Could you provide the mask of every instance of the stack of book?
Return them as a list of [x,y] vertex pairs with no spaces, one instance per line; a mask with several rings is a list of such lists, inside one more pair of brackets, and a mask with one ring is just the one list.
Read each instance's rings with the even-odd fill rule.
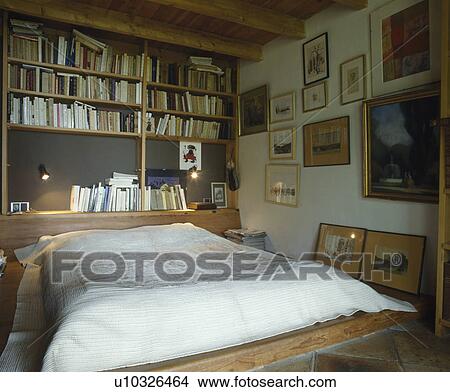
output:
[[223,75],[224,74],[223,70],[219,67],[215,65],[212,64],[213,58],[209,57],[189,56],[189,68],[192,70],[203,72],[208,72],[219,75]]
[[231,229],[224,232],[225,237],[230,240],[236,243],[243,245],[252,247],[261,250],[265,250],[265,243],[266,233],[263,231],[251,229]]
[[9,122],[13,124],[33,125],[75,129],[81,129],[97,131],[141,133],[141,112],[115,112],[100,110],[93,106],[76,101],[70,104],[55,103],[53,98],[46,99],[38,97],[17,97],[12,94],[8,94],[8,114]]
[[150,206],[151,210],[186,210],[187,208],[185,193],[184,189],[179,185],[170,186],[166,184],[157,189],[151,189],[150,202]]

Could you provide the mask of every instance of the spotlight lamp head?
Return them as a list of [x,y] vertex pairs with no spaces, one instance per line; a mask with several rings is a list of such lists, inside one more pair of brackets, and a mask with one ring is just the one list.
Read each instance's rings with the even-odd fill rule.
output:
[[38,169],[39,169],[40,177],[43,181],[47,181],[50,177],[50,175],[46,168],[44,164],[41,164]]
[[191,178],[194,179],[198,178],[198,173],[197,168],[198,167],[194,166],[190,168],[189,171]]

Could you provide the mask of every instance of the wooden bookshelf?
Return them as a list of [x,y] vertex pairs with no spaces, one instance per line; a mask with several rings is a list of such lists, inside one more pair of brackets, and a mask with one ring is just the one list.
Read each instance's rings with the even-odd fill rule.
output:
[[[219,66],[232,69],[232,82],[231,91],[217,91],[189,86],[157,82],[147,80],[147,75],[152,74],[147,58],[151,56],[160,58],[161,63],[170,64],[186,65],[189,56],[208,55],[214,58],[214,54],[182,49],[170,45],[154,44],[150,41],[137,37],[127,37],[98,29],[86,29],[81,26],[66,24],[53,20],[51,14],[42,19],[34,18],[33,21],[43,21],[44,35],[53,41],[60,35],[66,38],[71,34],[72,29],[76,28],[114,48],[114,54],[128,53],[129,56],[143,55],[141,76],[131,76],[119,73],[99,71],[80,67],[28,60],[12,56],[9,51],[9,12],[3,12],[2,40],[3,44],[2,75],[3,88],[2,93],[2,160],[1,164],[2,176],[2,192],[1,213],[7,215],[9,204],[8,193],[8,136],[10,132],[39,132],[51,134],[91,136],[135,139],[138,153],[138,160],[136,169],[138,173],[142,192],[142,208],[145,204],[144,193],[146,163],[148,159],[147,141],[190,141],[211,144],[224,145],[226,149],[226,159],[234,159],[237,164],[238,94],[239,66],[236,58],[223,56],[215,60]],[[94,106],[100,110],[140,112],[142,133],[100,131],[44,126],[35,126],[9,123],[7,101],[10,93],[17,97],[39,97],[47,99],[52,98],[57,103],[71,103],[77,101]],[[28,66],[45,68],[61,73],[129,81],[143,84],[140,104],[49,93],[9,87],[8,65]],[[208,139],[189,137],[154,135],[145,131],[147,127],[146,116],[149,112],[162,116],[167,114],[179,117],[218,122],[230,129],[230,139]],[[232,104],[232,115],[212,115],[172,110],[151,109],[147,107],[147,94],[150,89],[183,93],[188,92],[194,95],[219,97]],[[230,208],[237,208],[237,193],[228,191],[228,203]],[[15,14],[14,18],[28,20],[28,17]],[[45,214],[59,214],[54,211],[49,211]]]

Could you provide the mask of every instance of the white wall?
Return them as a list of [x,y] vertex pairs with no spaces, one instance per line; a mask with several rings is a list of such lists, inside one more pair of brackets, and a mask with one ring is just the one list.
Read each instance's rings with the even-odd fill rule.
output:
[[[271,97],[295,90],[297,98],[297,110],[296,121],[292,123],[274,124],[273,129],[297,125],[297,162],[301,165],[299,204],[298,209],[264,202],[265,163],[269,163],[267,132],[240,138],[240,162],[241,188],[239,194],[239,203],[243,227],[252,227],[266,230],[276,250],[297,257],[301,252],[314,250],[319,224],[323,222],[362,227],[377,230],[423,235],[427,235],[427,244],[422,285],[422,292],[434,293],[438,209],[436,205],[407,202],[388,201],[363,197],[362,180],[363,176],[362,159],[362,102],[342,106],[338,96],[340,89],[339,65],[343,62],[361,54],[366,54],[368,68],[370,64],[369,12],[386,3],[386,0],[370,0],[368,10],[352,11],[340,6],[333,6],[308,20],[306,24],[307,40],[323,32],[328,32],[330,61],[330,76],[328,83],[330,104],[325,110],[303,114],[301,108],[301,90],[303,86],[302,42],[278,38],[264,47],[264,60],[258,63],[241,62],[240,86],[243,92],[267,83]],[[303,155],[302,124],[346,115],[350,115],[351,153],[351,166],[303,168]],[[368,85],[369,98],[371,89],[369,76]]]

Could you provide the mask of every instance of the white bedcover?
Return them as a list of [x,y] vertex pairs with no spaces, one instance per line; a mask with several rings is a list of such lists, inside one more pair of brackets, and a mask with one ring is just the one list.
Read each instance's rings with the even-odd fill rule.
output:
[[[175,224],[164,226],[152,226],[126,230],[100,230],[69,233],[53,237],[44,237],[34,246],[17,252],[19,259],[28,265],[19,293],[27,289],[22,286],[40,271],[42,297],[46,315],[46,328],[50,327],[51,338],[42,361],[42,371],[96,371],[162,361],[237,345],[269,337],[360,311],[377,312],[387,309],[411,312],[416,311],[412,305],[381,295],[365,284],[353,279],[341,279],[342,272],[334,270],[331,280],[323,280],[315,274],[309,274],[306,281],[248,281],[196,282],[172,284],[162,283],[156,277],[151,263],[146,263],[144,284],[138,287],[128,284],[96,284],[85,281],[78,269],[64,276],[64,285],[49,284],[49,255],[52,250],[113,251],[145,251],[150,252],[183,251],[195,256],[206,251],[248,251],[252,249],[233,243],[190,224]],[[27,345],[40,335],[34,329],[31,339],[29,335],[31,319],[37,316],[29,306],[18,307],[14,328],[5,351],[0,358],[0,371],[27,370]],[[16,343],[21,332],[28,333],[26,345]],[[173,262],[168,271],[180,271],[184,266]],[[265,252],[259,264],[264,265],[273,255]],[[33,295],[41,295],[39,289]],[[28,318],[28,324],[22,321]]]

